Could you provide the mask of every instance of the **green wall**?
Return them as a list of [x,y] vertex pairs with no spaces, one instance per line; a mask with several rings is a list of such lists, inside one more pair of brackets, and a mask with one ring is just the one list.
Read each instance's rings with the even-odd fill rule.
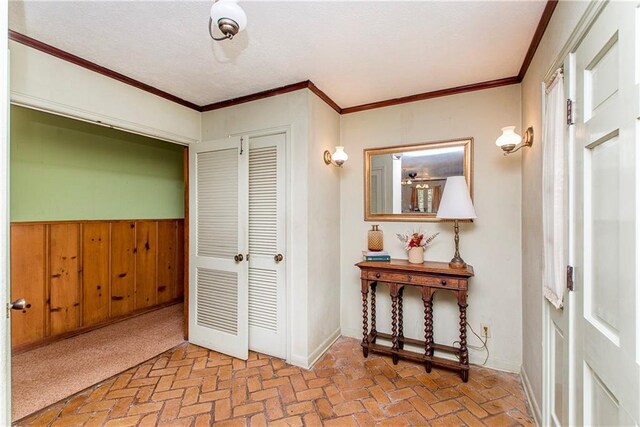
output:
[[84,122],[16,106],[11,106],[10,142],[11,146],[10,177],[11,181],[10,210],[11,221],[35,221],[97,219],[136,219],[179,218],[184,217],[183,194],[183,148],[177,145]]

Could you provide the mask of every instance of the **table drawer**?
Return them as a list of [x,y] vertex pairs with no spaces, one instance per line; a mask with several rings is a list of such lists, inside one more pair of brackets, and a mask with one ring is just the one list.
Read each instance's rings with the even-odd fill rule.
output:
[[[378,280],[382,282],[399,283],[409,283],[410,277],[408,274],[390,272],[380,271],[366,271],[366,277],[362,277],[371,280]],[[363,272],[363,276],[365,276],[365,272]]]
[[410,283],[418,285],[434,286],[446,288],[459,288],[461,284],[461,280],[444,277],[438,277],[422,276],[414,275],[410,277]]

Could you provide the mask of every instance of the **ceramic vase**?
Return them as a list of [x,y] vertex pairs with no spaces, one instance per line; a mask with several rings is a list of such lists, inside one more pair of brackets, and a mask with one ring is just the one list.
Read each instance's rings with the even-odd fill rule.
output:
[[409,263],[418,264],[422,264],[424,261],[424,248],[422,247],[414,247],[409,249],[408,254],[408,259]]
[[378,225],[372,225],[372,229],[368,231],[368,251],[383,251],[383,231],[379,230]]

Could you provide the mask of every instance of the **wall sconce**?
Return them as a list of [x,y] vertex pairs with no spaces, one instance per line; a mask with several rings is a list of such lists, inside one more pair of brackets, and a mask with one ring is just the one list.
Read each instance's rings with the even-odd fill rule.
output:
[[334,166],[341,167],[348,158],[348,156],[344,150],[344,146],[336,146],[333,155],[327,150],[324,151],[324,162],[328,165],[333,164]]
[[514,132],[516,126],[510,126],[502,128],[502,134],[496,141],[496,145],[504,150],[504,155],[513,153],[524,147],[531,147],[533,143],[533,139],[534,135],[532,127],[527,128],[523,137]]

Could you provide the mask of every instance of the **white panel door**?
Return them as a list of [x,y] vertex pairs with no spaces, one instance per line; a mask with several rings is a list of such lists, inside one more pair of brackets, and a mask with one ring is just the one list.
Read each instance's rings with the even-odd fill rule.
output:
[[249,349],[277,357],[286,358],[286,309],[285,267],[287,260],[285,249],[285,154],[286,133],[253,137],[249,138],[249,199],[248,246],[249,268],[248,274],[249,284]]
[[636,37],[639,13],[636,2],[610,2],[603,10],[575,52],[576,76],[575,203],[576,232],[574,246],[576,259],[575,308],[577,312],[575,341],[577,374],[574,389],[577,399],[575,424],[601,426],[636,425],[640,423],[640,384],[639,353],[637,251],[638,229],[638,117],[637,52]]
[[237,137],[191,145],[189,151],[189,178],[190,198],[189,221],[190,226],[189,265],[190,284],[189,301],[189,338],[192,343],[242,359],[248,359],[248,289],[247,284],[248,264],[245,260],[246,249],[247,199],[247,151],[241,138]]

